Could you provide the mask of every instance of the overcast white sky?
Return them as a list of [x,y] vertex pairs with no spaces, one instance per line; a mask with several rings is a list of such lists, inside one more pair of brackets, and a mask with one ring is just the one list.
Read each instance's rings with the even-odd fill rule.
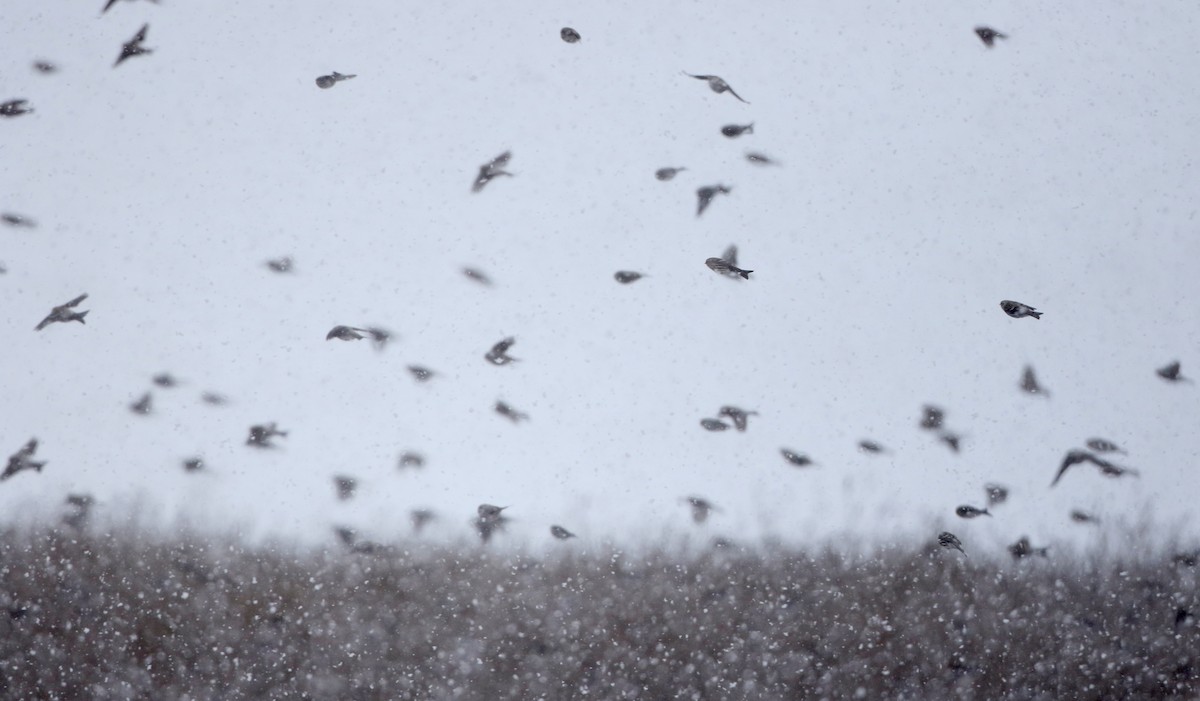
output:
[[[594,540],[692,531],[682,496],[705,495],[723,508],[701,533],[803,540],[846,530],[878,538],[948,526],[968,544],[1068,539],[1072,507],[1114,522],[1150,511],[1175,535],[1196,536],[1198,386],[1163,383],[1153,370],[1175,358],[1200,377],[1198,172],[1200,9],[1193,3],[890,3],[766,2],[469,4],[121,2],[101,17],[101,3],[8,0],[0,5],[0,99],[28,98],[36,113],[0,122],[0,209],[36,219],[38,229],[0,228],[0,444],[5,456],[36,435],[47,469],[0,483],[0,512],[9,520],[58,513],[66,491],[94,492],[104,509],[275,534],[327,538],[330,523],[348,523],[381,540],[407,530],[410,507],[438,509],[442,536],[461,536],[480,501],[512,506],[510,541],[544,541],[551,522]],[[1062,454],[1096,434],[1125,445],[1141,479],[1111,482],[1085,466],[1047,489]],[[381,324],[399,337],[386,351],[324,339],[333,324]],[[957,457],[916,426],[924,402],[945,406],[950,427],[966,435]],[[952,508],[982,502],[982,485],[996,480],[1014,491],[992,521],[960,522]],[[727,403],[759,411],[746,433],[707,434],[697,423]],[[51,308],[85,291],[88,323],[32,328]],[[292,432],[275,453],[245,448],[246,427],[269,420]],[[155,391],[156,413],[141,418],[126,409],[162,370],[182,378],[182,388]],[[515,175],[470,194],[477,167],[508,148]],[[733,242],[753,280],[734,283],[703,265]],[[150,54],[111,68],[121,45],[146,21]],[[509,334],[520,362],[500,369],[483,362],[484,351]],[[1024,397],[1016,388],[1023,364],[1033,363],[1052,397]],[[335,503],[330,477],[341,472],[363,481],[356,501]],[[682,71],[722,75],[751,105],[714,92]],[[734,188],[697,219],[695,188],[719,182]],[[1039,307],[1042,320],[1007,318],[997,304],[1007,297]],[[395,458],[408,448],[428,455],[424,471],[398,473]],[[782,446],[811,454],[820,467],[796,471],[778,455]],[[515,427],[490,410],[500,397],[533,417]],[[971,31],[981,23],[1012,34],[988,51]],[[464,264],[484,269],[497,283],[485,289],[460,275]],[[334,70],[359,77],[322,91],[313,79]],[[296,274],[275,276],[262,263],[289,253]],[[403,368],[417,362],[440,373],[418,386]],[[185,476],[180,460],[202,454],[210,472]],[[720,127],[754,122],[754,134],[730,141]],[[891,450],[876,458],[854,448],[869,436]],[[748,148],[780,160],[779,168],[746,163]],[[620,268],[648,275],[629,287],[612,280]],[[198,401],[205,389],[231,397],[222,409]],[[653,178],[663,165],[689,168],[670,183]],[[35,58],[58,63],[58,74],[36,74]],[[558,37],[568,24],[584,36],[573,46]]]

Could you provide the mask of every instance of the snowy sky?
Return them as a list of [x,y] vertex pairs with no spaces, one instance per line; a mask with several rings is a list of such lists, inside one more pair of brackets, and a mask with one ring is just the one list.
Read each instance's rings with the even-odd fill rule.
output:
[[[37,435],[46,470],[0,483],[0,511],[10,521],[57,513],[68,490],[95,493],[101,510],[158,523],[176,518],[259,533],[327,538],[331,523],[348,523],[381,540],[407,530],[410,507],[437,509],[443,537],[466,536],[477,503],[511,504],[510,542],[544,542],[556,522],[592,541],[693,532],[683,496],[705,495],[721,507],[700,536],[814,538],[846,530],[876,538],[950,527],[966,542],[1060,542],[1087,530],[1068,522],[1073,507],[1099,514],[1110,536],[1149,510],[1172,534],[1196,534],[1198,386],[1160,381],[1153,370],[1175,358],[1200,377],[1199,194],[1200,8],[1193,3],[935,3],[721,2],[659,3],[119,2],[104,16],[94,3],[8,0],[0,5],[0,100],[26,97],[37,112],[0,122],[0,209],[36,219],[37,229],[0,227],[0,443],[6,456]],[[1095,435],[1123,444],[1142,478],[1111,482],[1084,466],[1047,489],[1063,453]],[[916,427],[923,403],[943,405],[964,446],[959,456]],[[984,482],[1006,483],[1014,494],[993,520],[959,521],[954,506],[982,503]],[[334,324],[381,325],[398,334],[391,348],[324,340]],[[698,424],[725,403],[759,411],[747,432],[705,433]],[[87,323],[32,329],[50,309],[86,291]],[[269,420],[292,432],[276,452],[245,447],[246,428]],[[725,280],[703,264],[735,242],[751,282]],[[479,165],[510,148],[512,177],[469,192]],[[126,408],[165,370],[184,385],[154,392],[155,414],[137,417]],[[112,67],[121,46],[147,21],[149,54]],[[1034,364],[1051,397],[1022,396],[1016,386],[1025,363]],[[508,334],[520,363],[493,368],[482,354]],[[695,188],[720,183],[734,188],[697,219]],[[340,472],[363,482],[358,499],[337,503],[330,478]],[[1046,313],[1041,321],[1005,317],[1000,299],[1023,300]],[[722,75],[749,105],[680,72]],[[500,397],[533,418],[515,427],[490,410]],[[782,461],[781,446],[810,454],[820,466],[800,471]],[[425,469],[399,473],[395,460],[404,449],[426,453]],[[1012,35],[989,51],[971,31],[982,23]],[[334,70],[359,76],[322,91],[313,79]],[[291,254],[296,273],[276,276],[263,262]],[[440,373],[421,386],[404,369],[416,362]],[[754,134],[728,140],[720,127],[754,122]],[[183,474],[182,459],[204,456],[207,474]],[[496,282],[486,289],[461,275],[469,264]],[[856,451],[863,437],[887,446],[883,457]],[[747,163],[751,148],[779,160],[777,168]],[[611,278],[621,268],[648,275],[626,287]],[[661,166],[687,166],[671,183],[654,180]],[[198,400],[209,389],[231,398],[224,408]],[[52,76],[31,69],[38,58],[60,65]],[[583,34],[574,46],[558,38],[563,25]]]

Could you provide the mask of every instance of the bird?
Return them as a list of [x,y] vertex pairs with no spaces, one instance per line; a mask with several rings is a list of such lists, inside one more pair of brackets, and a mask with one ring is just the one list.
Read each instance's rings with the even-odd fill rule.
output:
[[718,413],[719,416],[727,417],[733,422],[734,426],[739,432],[743,432],[747,429],[748,417],[752,415],[757,415],[757,411],[746,411],[734,406],[725,405],[721,407]]
[[410,512],[410,519],[413,526],[414,534],[419,535],[424,528],[437,517],[435,513],[428,509],[415,509]]
[[352,327],[344,325],[336,325],[327,333],[326,340],[338,339],[343,341],[360,340],[366,337],[363,334],[369,333],[366,329]]
[[750,123],[751,124],[743,125],[731,124],[723,126],[720,131],[725,136],[729,138],[736,138],[744,134],[754,134],[753,128],[754,124]]
[[32,108],[27,107],[28,99],[14,99],[0,103],[0,116],[11,118],[34,112]]
[[271,448],[276,446],[270,441],[274,436],[287,437],[288,432],[279,430],[275,422],[271,422],[266,424],[250,426],[249,435],[246,442],[249,445],[261,448]]
[[1156,370],[1156,374],[1163,379],[1170,382],[1191,381],[1190,379],[1181,375],[1181,361],[1175,361]]
[[40,473],[47,462],[43,461],[39,462],[32,460],[38,446],[38,439],[35,437],[30,439],[16,452],[9,457],[4,471],[0,475],[0,481],[5,481],[25,470],[32,470]]
[[140,415],[148,415],[152,412],[153,406],[153,398],[151,392],[146,392],[137,400],[130,404],[129,408],[134,413]]
[[500,507],[485,503],[478,505],[477,514],[474,524],[484,544],[488,543],[495,532],[503,530],[506,523],[510,520],[502,512],[509,507]]
[[416,381],[423,383],[429,381],[435,375],[434,371],[426,367],[418,365],[410,365],[406,367]]
[[66,496],[65,503],[72,509],[71,512],[65,515],[62,520],[65,525],[76,530],[82,530],[90,519],[91,509],[95,502],[94,498],[88,494],[79,494],[73,493]]
[[705,418],[700,421],[700,425],[706,430],[712,432],[718,432],[727,430],[730,426],[719,419]]
[[164,372],[155,375],[151,378],[153,383],[157,386],[164,388],[173,388],[179,385],[179,380],[169,373]]
[[372,344],[376,350],[383,350],[391,339],[393,335],[392,332],[377,326],[370,326],[363,329],[371,338]]
[[1038,311],[1033,307],[1022,303],[1010,300],[1003,300],[999,303],[1003,311],[1012,318],[1032,317],[1039,320],[1043,313]]
[[948,431],[942,431],[938,437],[939,440],[947,445],[952,451],[956,453],[960,452],[962,436],[958,434]]
[[655,177],[661,181],[667,181],[671,180],[680,172],[681,172],[687,169],[684,167],[663,167],[655,171]]
[[552,525],[550,528],[550,532],[555,539],[564,540],[577,537],[576,535],[560,525]]
[[1029,394],[1040,394],[1048,397],[1049,393],[1045,388],[1040,385],[1036,377],[1033,367],[1030,365],[1026,365],[1023,371],[1020,387],[1023,391]]
[[26,216],[9,212],[0,213],[0,221],[10,226],[28,228],[36,228],[36,222]]
[[987,26],[979,26],[974,29],[975,33],[985,45],[989,48],[993,47],[996,39],[1008,39],[1007,35]]
[[754,272],[753,270],[746,270],[733,265],[725,259],[717,257],[711,257],[705,260],[706,266],[718,274],[728,275],[732,273],[737,275],[744,279],[748,280],[750,274]]
[[517,410],[502,400],[498,400],[494,406],[494,410],[500,415],[510,420],[514,423],[518,423],[522,420],[527,420],[530,418],[527,414]]
[[1090,462],[1100,469],[1102,475],[1113,477],[1119,477],[1128,474],[1132,476],[1138,476],[1138,472],[1130,468],[1125,468],[1114,464],[1087,451],[1072,448],[1065,456],[1050,486],[1055,486],[1070,467],[1085,462]]
[[923,408],[923,416],[919,426],[925,430],[937,430],[943,425],[945,414],[944,410],[936,406],[926,404]]
[[401,469],[411,467],[416,468],[420,468],[424,467],[426,461],[424,456],[420,453],[412,451],[404,451],[399,457],[397,466]]
[[484,286],[491,286],[493,281],[484,273],[476,268],[464,267],[461,272],[468,278]]
[[992,516],[987,509],[982,509],[968,505],[960,505],[955,510],[956,515],[965,519],[972,519],[981,516]]
[[806,454],[798,452],[785,448],[781,448],[780,453],[787,462],[796,467],[806,467],[815,465],[815,462]]
[[146,38],[149,24],[144,24],[134,37],[122,45],[121,52],[113,66],[114,68],[120,65],[123,61],[134,56],[152,53],[152,49],[144,48],[142,44]]
[[691,506],[691,512],[693,521],[697,524],[703,524],[709,516],[711,512],[719,510],[716,506],[704,498],[695,496],[689,496],[683,500]]
[[1088,448],[1097,453],[1106,453],[1113,452],[1122,454],[1126,454],[1126,451],[1112,441],[1102,438],[1090,438],[1084,443]]
[[66,303],[52,308],[51,312],[35,327],[35,331],[40,331],[50,324],[56,322],[65,322],[76,321],[86,324],[84,317],[89,313],[89,309],[78,313],[72,310],[89,296],[86,292]]
[[731,279],[739,281],[743,279],[740,273],[732,271],[738,264],[738,248],[736,244],[730,244],[722,253],[720,258],[730,265],[730,270],[726,272],[720,273]]
[[1020,539],[1007,547],[1008,551],[1012,556],[1015,561],[1029,556],[1039,555],[1043,557],[1048,557],[1048,547],[1033,547],[1027,536],[1022,536]]
[[288,273],[293,272],[294,266],[294,260],[289,256],[282,257],[268,260],[265,264],[271,271],[278,273]]
[[332,87],[339,82],[355,78],[356,74],[345,75],[335,71],[328,75],[322,75],[315,79],[316,85],[322,89],[327,89]]
[[[109,9],[115,5],[118,0],[108,0],[102,9],[102,14],[106,13]],[[149,0],[157,4],[159,0]]]
[[43,74],[51,74],[58,71],[58,66],[51,62],[44,60],[37,60],[32,65],[35,70]]
[[511,151],[506,151],[490,161],[480,166],[478,174],[472,186],[472,191],[476,193],[480,192],[491,180],[500,175],[509,176],[513,176],[513,174],[502,169],[508,163],[512,156]]
[[718,194],[730,194],[733,188],[720,184],[716,184],[718,185],[701,187],[696,191],[698,199],[697,217],[701,216],[711,203],[714,197]]
[[718,94],[728,92],[737,99],[746,104],[751,104],[739,96],[724,79],[714,75],[698,75],[687,73],[685,70],[684,75],[700,80],[705,80],[712,91]]
[[578,31],[570,27],[563,27],[560,32],[560,36],[565,43],[576,43],[581,40],[581,36]]
[[199,457],[192,457],[184,460],[182,464],[186,472],[197,472],[203,470],[205,466],[205,463],[203,459]]
[[340,500],[345,501],[351,499],[354,495],[358,485],[357,480],[353,477],[342,475],[338,475],[333,478],[337,497]]
[[621,284],[629,284],[638,280],[645,276],[642,273],[634,271],[619,271],[614,274],[614,279]]
[[1008,488],[998,484],[992,483],[984,484],[984,489],[989,506],[995,506],[1003,503],[1007,501],[1009,494]]
[[497,366],[502,366],[519,360],[508,355],[507,351],[516,341],[515,337],[509,336],[495,343],[485,355],[485,359],[490,363]]
[[201,400],[208,404],[215,406],[221,406],[228,403],[228,398],[218,392],[206,391],[201,394]]
[[746,160],[757,165],[779,165],[778,161],[766,155],[759,152],[755,152],[751,151],[746,153],[745,156]]
[[966,555],[965,551],[962,547],[962,544],[958,537],[947,531],[943,531],[938,536],[938,542],[941,547],[949,549],[955,549]]
[[1072,521],[1082,524],[1087,524],[1098,525],[1101,521],[1095,516],[1080,510],[1072,510],[1069,515]]
[[885,452],[884,447],[875,441],[865,439],[858,442],[858,448],[863,452],[875,454],[879,454]]

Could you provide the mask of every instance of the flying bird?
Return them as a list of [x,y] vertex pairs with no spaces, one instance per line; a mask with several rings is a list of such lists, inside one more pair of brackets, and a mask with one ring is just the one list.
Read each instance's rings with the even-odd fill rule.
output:
[[10,226],[28,228],[36,228],[36,222],[26,216],[9,212],[0,213],[0,221]]
[[638,280],[645,276],[643,274],[635,271],[619,271],[614,274],[614,279],[621,284],[629,284]]
[[147,392],[129,406],[130,410],[134,413],[140,415],[148,415],[152,412],[153,406],[153,398],[151,392]]
[[510,520],[502,512],[507,508],[484,503],[479,505],[477,509],[477,517],[473,522],[484,544],[488,543],[495,532],[503,530],[506,523]]
[[26,107],[28,99],[15,99],[0,103],[0,116],[12,118],[33,112],[33,109]]
[[360,340],[366,337],[362,334],[368,333],[366,329],[359,328],[342,325],[336,325],[327,333],[326,340],[338,339],[343,341]]
[[945,414],[944,410],[938,407],[931,405],[925,405],[923,408],[923,416],[921,421],[918,426],[925,430],[936,430],[941,428],[944,422]]
[[192,457],[184,460],[182,464],[185,472],[197,472],[203,470],[205,467],[205,463],[203,459],[199,457]]
[[719,510],[714,504],[703,498],[695,496],[686,497],[684,501],[690,505],[693,521],[698,524],[703,524],[709,516],[711,512]]
[[468,278],[484,286],[491,286],[493,281],[484,273],[476,268],[464,267],[461,272]]
[[733,188],[720,184],[713,186],[707,186],[701,187],[696,191],[698,199],[697,217],[701,216],[709,206],[714,198],[718,194],[730,194]]
[[885,450],[882,445],[874,441],[864,439],[859,442],[858,445],[859,450],[866,453],[879,454],[885,452]]
[[40,462],[32,460],[38,446],[38,441],[36,437],[30,439],[17,451],[9,457],[4,472],[0,474],[0,481],[5,481],[25,470],[32,470],[40,473],[47,463],[44,461]]
[[328,75],[322,75],[315,79],[316,85],[322,89],[327,89],[332,87],[339,82],[355,78],[356,74],[345,75],[335,71]]
[[798,467],[807,467],[816,464],[808,455],[785,448],[781,448],[780,451],[785,460],[792,465]]
[[956,453],[960,452],[962,436],[958,434],[948,431],[943,431],[938,437],[939,441],[945,443],[952,451]]
[[992,516],[987,509],[982,509],[968,505],[960,505],[955,510],[956,515],[965,519],[972,519],[981,516]]
[[429,381],[435,375],[434,371],[426,367],[418,365],[410,365],[406,367],[416,381],[423,383]]
[[52,308],[52,310],[35,328],[36,331],[40,331],[50,324],[56,322],[60,322],[64,323],[72,321],[76,321],[86,324],[84,317],[88,314],[90,310],[86,310],[81,312],[76,312],[72,310],[89,296],[85,293],[64,304]]
[[948,531],[944,531],[938,535],[938,542],[941,547],[948,549],[955,549],[966,555],[965,551],[962,547],[962,544],[958,537]]
[[142,46],[148,31],[148,24],[144,24],[133,38],[123,44],[121,52],[113,66],[114,68],[118,66],[127,59],[136,56],[150,53],[153,51]]
[[1156,374],[1160,377],[1170,382],[1189,381],[1191,380],[1181,375],[1181,362],[1176,361],[1156,370]]
[[58,66],[51,62],[43,60],[37,60],[32,65],[35,70],[43,74],[51,74],[58,71]]
[[750,123],[751,124],[743,125],[731,124],[723,126],[720,131],[725,136],[729,138],[736,138],[744,134],[754,134],[753,128],[754,124]]
[[206,391],[201,394],[201,400],[208,404],[215,406],[221,406],[228,403],[228,398],[221,394],[216,392]]
[[720,273],[733,280],[741,280],[742,276],[738,272],[734,272],[734,268],[738,266],[738,248],[736,244],[730,244],[719,257],[729,264],[730,268],[728,272]]
[[152,382],[157,386],[164,388],[173,388],[179,386],[179,380],[169,373],[164,372],[157,374],[152,377]]
[[733,423],[736,429],[740,432],[744,432],[748,424],[748,417],[752,415],[757,415],[757,411],[747,411],[734,406],[721,406],[718,416],[728,417]]
[[352,477],[343,475],[338,475],[333,478],[336,494],[338,499],[344,501],[351,499],[355,494],[358,484],[356,479]]
[[414,534],[419,535],[424,528],[437,517],[435,513],[428,509],[415,509],[410,512],[410,519],[413,526]]
[[724,431],[728,429],[729,425],[717,419],[705,418],[700,421],[700,425],[707,431],[714,432]]
[[667,181],[671,180],[680,172],[681,172],[687,169],[684,167],[664,167],[655,171],[655,177],[661,181]]
[[489,162],[481,166],[472,187],[472,191],[476,193],[480,192],[491,180],[500,175],[509,176],[513,176],[513,174],[504,170],[503,167],[508,163],[512,156],[511,151],[506,151]]
[[754,152],[752,151],[745,154],[746,160],[757,165],[778,165],[779,162],[766,155],[759,152]]
[[410,451],[404,451],[399,457],[398,461],[400,469],[409,468],[420,468],[424,467],[426,461],[424,456],[418,452]]
[[502,366],[519,360],[508,355],[507,351],[516,341],[515,337],[507,337],[493,345],[489,351],[484,356],[487,361],[493,365]]
[[1072,521],[1077,523],[1084,524],[1098,525],[1101,521],[1096,516],[1080,510],[1072,510],[1069,515]]
[[718,94],[728,92],[737,99],[746,104],[750,104],[738,95],[727,82],[718,76],[712,75],[698,75],[687,73],[686,70],[683,74],[696,79],[707,81],[708,85],[712,91]]
[[989,506],[995,506],[1003,503],[1007,501],[1009,494],[1009,489],[999,484],[991,483],[983,485]]
[[1032,366],[1026,365],[1023,371],[1020,387],[1023,391],[1029,394],[1040,394],[1049,397],[1049,392],[1039,384]]
[[1048,547],[1033,547],[1028,537],[1023,536],[1018,540],[1007,547],[1008,551],[1012,556],[1015,561],[1030,556],[1037,556],[1048,557]]
[[285,256],[278,258],[269,260],[264,264],[272,271],[278,273],[288,273],[293,272],[294,266],[294,260],[289,256]]
[[1012,318],[1021,318],[1030,316],[1039,320],[1043,313],[1038,311],[1033,307],[1022,303],[1010,300],[1004,300],[999,303],[1003,311]]
[[996,39],[1008,39],[1007,35],[987,26],[979,26],[974,29],[975,33],[985,45],[989,48],[993,47]]
[[550,528],[550,532],[554,538],[561,540],[565,540],[576,537],[576,535],[560,525],[552,525]]
[[581,36],[578,31],[570,27],[563,27],[560,32],[560,36],[565,43],[576,43],[581,40]]
[[1141,473],[1136,470],[1119,466],[1085,450],[1071,449],[1065,456],[1050,486],[1055,486],[1070,467],[1085,462],[1089,462],[1096,466],[1104,476],[1113,477],[1120,477],[1126,475],[1137,476]]
[[502,400],[498,400],[494,406],[494,410],[500,415],[510,420],[514,423],[518,423],[522,420],[527,420],[531,417],[527,414],[519,411],[512,407]]
[[249,435],[246,442],[250,446],[262,448],[271,448],[276,446],[271,440],[274,436],[287,437],[288,432],[279,430],[275,422],[272,422],[267,424],[250,426]]
[[1112,441],[1102,438],[1089,438],[1085,444],[1088,448],[1097,453],[1107,453],[1111,452],[1123,454],[1126,454],[1126,451]]
[[748,280],[750,274],[754,272],[753,270],[747,270],[739,268],[723,258],[715,257],[711,257],[705,260],[705,265],[715,272],[724,275],[736,274],[742,278]]
[[[118,0],[108,0],[102,9],[102,14],[106,13],[108,10],[116,4]],[[157,4],[159,0],[149,0]]]

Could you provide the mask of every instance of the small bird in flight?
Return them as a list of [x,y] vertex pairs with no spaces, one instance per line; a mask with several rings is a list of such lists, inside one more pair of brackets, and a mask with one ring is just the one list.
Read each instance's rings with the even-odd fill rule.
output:
[[1181,375],[1181,362],[1176,361],[1156,370],[1156,374],[1160,377],[1170,382],[1191,381],[1190,379]]
[[581,40],[581,36],[578,31],[570,27],[563,27],[560,32],[560,36],[565,43],[576,43]]
[[858,447],[861,452],[876,454],[880,454],[886,451],[881,444],[874,441],[865,439],[858,442]]
[[671,180],[680,172],[681,172],[687,169],[684,167],[666,167],[656,170],[655,175],[656,178],[661,181],[667,181]]
[[43,467],[48,463],[44,461],[40,462],[32,460],[38,446],[37,438],[31,438],[23,447],[9,457],[4,472],[0,474],[0,481],[7,480],[19,473],[26,470],[41,472]]
[[952,451],[956,453],[960,452],[962,436],[958,434],[948,431],[943,431],[938,437],[939,440],[947,445]]
[[715,272],[725,275],[735,274],[744,279],[749,279],[749,275],[755,271],[747,270],[739,268],[723,258],[715,257],[711,257],[705,260],[705,265]]
[[686,497],[684,501],[691,506],[693,521],[698,524],[703,524],[707,519],[711,512],[719,510],[716,506],[704,498],[695,496]]
[[437,517],[435,513],[428,509],[415,509],[410,512],[410,519],[413,526],[414,534],[419,535],[424,528]]
[[972,519],[981,516],[992,516],[987,509],[982,509],[968,505],[960,505],[955,510],[956,515],[965,519]]
[[792,465],[798,467],[807,467],[816,464],[808,455],[785,448],[781,448],[780,451],[785,460]]
[[424,467],[426,461],[424,456],[418,452],[410,451],[404,451],[399,457],[398,461],[400,469],[409,468],[420,468]]
[[9,212],[0,213],[0,221],[10,226],[28,228],[36,228],[36,222],[26,216]]
[[506,151],[490,161],[481,166],[472,187],[472,191],[476,193],[480,192],[493,178],[503,175],[512,177],[513,174],[504,170],[503,167],[508,163],[512,156],[511,151]]
[[516,341],[515,337],[507,337],[496,343],[492,347],[484,356],[487,361],[493,365],[502,366],[519,360],[508,355],[507,351]]
[[1072,449],[1065,456],[1050,486],[1055,486],[1070,467],[1085,462],[1090,462],[1100,469],[1103,475],[1111,477],[1118,477],[1128,474],[1136,477],[1139,473],[1135,470],[1121,467],[1101,458],[1094,454],[1084,450]]
[[463,267],[462,272],[467,278],[485,286],[491,286],[493,281],[483,272],[477,269],[469,267]]
[[745,153],[746,160],[757,165],[778,165],[779,162],[766,155],[759,152],[752,152],[754,151]]
[[734,406],[726,406],[720,408],[718,415],[728,417],[733,423],[736,429],[740,432],[744,432],[748,424],[748,417],[752,415],[757,415],[757,411],[746,411]]
[[332,87],[339,82],[355,78],[356,74],[345,75],[335,71],[328,75],[322,75],[315,79],[316,85],[322,89],[327,89]]
[[1086,441],[1085,445],[1090,449],[1098,453],[1106,453],[1113,452],[1122,454],[1126,454],[1126,451],[1112,441],[1102,438],[1091,438]]
[[377,349],[382,350],[391,338],[391,332],[378,327],[370,327],[362,328],[343,325],[336,325],[327,334],[326,340],[338,339],[345,341],[360,340],[365,338],[364,334],[371,337],[373,343]]
[[[106,13],[108,10],[116,4],[118,0],[108,0],[102,9],[102,14]],[[149,0],[157,4],[159,0]]]
[[1099,518],[1086,512],[1079,510],[1072,510],[1069,515],[1072,521],[1082,524],[1098,525],[1100,522]]
[[754,134],[753,125],[755,124],[751,123],[746,125],[741,125],[733,124],[727,125],[721,128],[721,133],[728,138],[736,138],[744,134]]
[[186,472],[197,472],[203,470],[205,466],[205,463],[203,459],[199,457],[192,457],[184,460],[182,464]]
[[152,382],[157,386],[167,389],[177,387],[179,384],[179,380],[169,373],[158,373],[152,377]]
[[698,203],[697,212],[697,217],[701,216],[709,206],[714,198],[718,194],[728,194],[732,191],[731,187],[720,184],[713,186],[706,186],[702,187],[697,190]]
[[266,261],[266,266],[271,270],[277,273],[288,273],[293,272],[294,266],[294,260],[289,256],[284,256],[279,258]]
[[979,26],[974,29],[975,33],[985,45],[989,48],[993,47],[996,39],[1008,39],[1007,35],[987,26]]
[[52,74],[58,71],[58,66],[51,62],[44,60],[37,60],[32,65],[35,70],[43,74]]
[[1036,377],[1035,372],[1032,366],[1026,365],[1023,372],[1020,387],[1023,391],[1029,394],[1041,395],[1049,397],[1049,393],[1045,388],[1041,386]]
[[635,271],[619,271],[614,274],[614,279],[621,284],[629,284],[638,280],[645,276],[643,274]]
[[416,381],[424,383],[432,379],[436,372],[426,367],[417,365],[410,365],[406,367]]
[[274,436],[287,437],[288,432],[279,430],[275,422],[262,425],[252,425],[249,430],[249,435],[246,442],[250,446],[262,448],[272,448],[276,445],[270,441]]
[[1028,537],[1023,536],[1017,541],[1007,547],[1008,551],[1012,556],[1015,561],[1030,556],[1037,556],[1048,557],[1048,547],[1033,547]]
[[15,117],[33,112],[35,110],[26,107],[28,100],[24,99],[16,99],[0,103],[0,116],[9,117]]
[[512,407],[502,400],[498,400],[494,406],[494,410],[500,415],[510,420],[514,423],[518,423],[523,420],[527,420],[531,417],[527,414],[519,411]]
[[746,104],[751,104],[739,96],[726,81],[719,77],[714,75],[698,75],[682,72],[688,76],[700,80],[705,80],[712,91],[718,94],[728,92],[740,101]]
[[114,68],[118,66],[127,59],[135,56],[152,53],[152,50],[142,46],[148,31],[148,24],[144,24],[133,38],[123,44],[121,52],[113,66]]
[[558,525],[552,525],[550,528],[550,532],[555,539],[564,540],[577,537],[575,534],[563,527]]
[[700,425],[706,430],[712,432],[718,432],[728,430],[729,425],[717,419],[705,418],[700,421]]
[[965,550],[963,550],[961,541],[953,534],[947,531],[944,531],[938,535],[938,542],[941,547],[949,549],[955,549],[966,555]]
[[129,407],[132,412],[139,415],[148,415],[152,412],[153,406],[153,400],[151,392],[145,392],[139,399],[132,403]]
[[86,324],[84,317],[88,314],[90,310],[78,312],[72,310],[88,297],[87,293],[85,293],[64,304],[52,308],[52,310],[35,328],[36,331],[40,331],[50,324],[56,322],[60,322],[64,323],[72,321],[76,321]]
[[495,532],[503,530],[506,523],[510,520],[501,513],[509,507],[500,507],[484,503],[477,508],[477,517],[473,522],[482,540],[486,544]]
[[337,497],[340,500],[345,501],[351,499],[355,494],[358,484],[356,479],[352,477],[343,475],[338,475],[333,478]]
[[1009,494],[1009,489],[999,484],[991,483],[983,485],[989,506],[995,506],[1003,503],[1007,501]]
[[945,414],[944,410],[936,406],[926,404],[923,408],[923,416],[921,421],[918,426],[925,430],[936,430],[942,427],[944,422]]
[[1031,316],[1036,319],[1039,319],[1043,313],[1038,311],[1033,307],[1022,303],[1010,300],[1002,300],[1000,305],[1005,313],[1013,318],[1021,318]]

